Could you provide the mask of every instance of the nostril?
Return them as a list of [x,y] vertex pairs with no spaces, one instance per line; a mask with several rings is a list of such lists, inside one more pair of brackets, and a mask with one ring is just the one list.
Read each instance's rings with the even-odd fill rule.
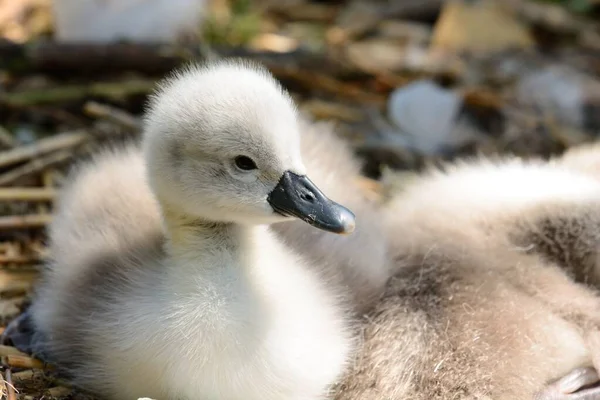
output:
[[309,202],[311,202],[315,201],[315,198],[313,194],[309,192],[304,192],[303,194],[302,192],[300,196],[302,200]]

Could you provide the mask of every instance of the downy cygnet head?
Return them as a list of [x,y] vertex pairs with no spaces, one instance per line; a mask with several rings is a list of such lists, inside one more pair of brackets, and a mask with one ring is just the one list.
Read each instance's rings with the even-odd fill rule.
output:
[[295,217],[323,230],[339,233],[351,233],[354,228],[354,215],[349,210],[327,198],[307,177],[300,153],[300,135],[297,122],[297,111],[292,99],[264,68],[247,62],[227,61],[201,66],[191,66],[177,72],[163,82],[151,100],[145,119],[144,150],[148,169],[149,182],[162,206],[186,215],[212,221],[259,224],[277,222],[290,217]]

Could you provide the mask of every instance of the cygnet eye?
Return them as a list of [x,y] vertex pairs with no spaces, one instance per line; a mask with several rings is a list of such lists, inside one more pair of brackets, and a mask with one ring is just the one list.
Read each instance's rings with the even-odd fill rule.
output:
[[251,158],[246,156],[241,155],[236,157],[235,157],[234,161],[237,168],[242,169],[240,170],[248,171],[253,170],[258,168],[256,164]]

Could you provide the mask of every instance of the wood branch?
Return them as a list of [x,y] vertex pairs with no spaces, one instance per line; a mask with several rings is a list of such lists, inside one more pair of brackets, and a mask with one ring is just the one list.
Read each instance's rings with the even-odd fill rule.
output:
[[27,356],[26,354],[11,346],[1,345],[0,346],[0,357],[13,356]]
[[0,188],[0,201],[28,201],[32,202],[43,201],[52,201],[56,196],[56,190],[51,188],[39,188],[17,187],[11,188]]
[[92,137],[87,130],[80,130],[67,133],[59,134],[48,138],[42,139],[30,145],[15,148],[11,150],[0,153],[0,168],[5,167],[37,157],[58,150],[71,148],[81,144]]
[[15,146],[15,141],[13,137],[9,131],[5,128],[2,126],[0,126],[0,145],[5,148],[11,148]]
[[131,131],[138,132],[142,129],[140,120],[127,112],[117,108],[91,101],[84,104],[84,112],[93,117],[100,118],[104,118],[119,125],[120,126]]
[[12,377],[14,381],[19,383],[32,381],[33,379],[37,377],[36,375],[40,374],[40,371],[33,370],[29,369],[29,370],[20,371],[15,373],[13,373]]
[[8,386],[6,381],[2,373],[0,371],[0,398],[5,399],[3,398],[8,398]]
[[19,264],[34,265],[39,263],[42,259],[41,257],[34,255],[16,255],[12,256],[0,255],[0,264]]
[[13,383],[11,374],[12,374],[11,370],[7,369],[5,372],[5,380],[4,378],[7,394],[6,392],[7,400],[17,400],[17,397],[15,388]]
[[312,100],[306,101],[301,105],[301,109],[319,119],[325,119],[329,120],[334,119],[350,122],[360,122],[363,118],[361,110],[354,107],[347,106],[334,102],[330,102],[319,99],[314,99]]
[[371,105],[382,106],[386,104],[386,100],[385,96],[372,93],[362,89],[356,85],[354,85],[337,80],[326,73],[311,71],[309,72],[292,68],[275,68],[272,72],[277,76],[283,79],[289,79],[301,83],[308,88],[326,92],[337,96],[353,100],[358,103]]
[[163,45],[157,45],[119,44],[113,45],[78,43],[65,44],[44,41],[22,45],[5,40],[0,42],[0,68],[13,72],[25,73],[37,70],[42,72],[63,74],[78,73],[85,75],[104,72],[109,73],[132,70],[144,72],[161,74],[184,62],[190,58],[191,54]]
[[52,216],[49,214],[32,214],[34,215],[10,216],[0,217],[0,230],[22,229],[31,228],[38,228],[46,226],[52,219]]
[[0,186],[5,186],[10,185],[22,179],[40,172],[48,168],[62,163],[68,160],[74,155],[71,151],[64,150],[34,159],[27,163],[19,167],[13,169],[5,173],[0,175]]
[[[13,73],[44,72],[48,74],[88,76],[128,71],[152,75],[162,75],[181,65],[190,61],[202,61],[206,59],[202,46],[193,45],[185,46],[178,46],[163,44],[126,44],[62,43],[47,41],[25,44],[20,44],[0,39],[0,68]],[[216,54],[223,57],[239,57],[248,58],[263,63],[270,69],[274,68],[293,67],[304,70],[316,69],[334,76],[342,76],[360,72],[347,65],[324,55],[315,54],[304,50],[297,50],[285,53],[269,52],[260,52],[239,48],[213,48]]]
[[47,390],[48,395],[52,398],[66,398],[72,391],[72,390],[66,387],[62,386],[56,386],[58,387],[54,387]]
[[7,355],[6,358],[6,362],[8,366],[16,368],[26,368],[43,369],[48,368],[42,361],[32,358],[27,355]]
[[[0,292],[19,291],[28,290],[34,283],[37,279],[39,275],[37,271],[23,271],[19,268],[17,271],[0,270]],[[2,356],[2,352],[0,349],[0,356]]]
[[82,100],[88,97],[101,97],[117,101],[135,95],[148,93],[155,87],[155,80],[150,80],[136,79],[134,80],[125,80],[113,82],[100,82],[92,84],[80,85],[66,85],[55,87],[40,89],[33,89],[1,94],[0,97],[0,102],[13,107],[20,107],[53,103]]

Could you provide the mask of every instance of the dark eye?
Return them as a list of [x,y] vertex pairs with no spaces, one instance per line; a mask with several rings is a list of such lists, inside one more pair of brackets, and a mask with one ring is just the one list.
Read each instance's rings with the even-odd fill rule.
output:
[[236,156],[234,160],[236,165],[239,169],[247,171],[257,169],[257,166],[255,162],[250,158],[246,156]]

